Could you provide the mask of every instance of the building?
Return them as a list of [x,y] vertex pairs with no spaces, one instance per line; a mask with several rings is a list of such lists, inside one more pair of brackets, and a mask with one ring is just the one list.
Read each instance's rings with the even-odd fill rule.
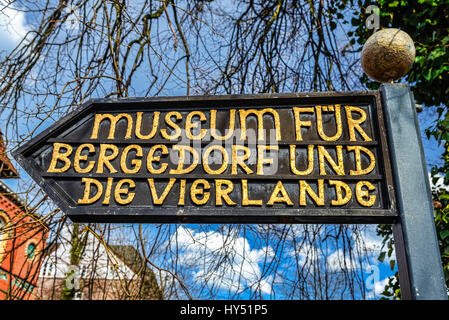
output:
[[0,179],[3,178],[18,178],[18,174],[7,155],[6,148],[3,138],[3,134],[0,130]]
[[2,133],[0,131],[0,300],[11,299],[61,299],[64,290],[73,290],[75,299],[162,299],[162,295],[153,272],[135,248],[128,245],[106,245],[95,237],[89,232],[84,232],[86,241],[82,251],[82,257],[77,267],[71,264],[72,242],[70,228],[65,228],[61,234],[57,234],[52,241],[47,243],[48,228],[41,220],[40,216],[28,208],[18,195],[13,192],[1,179],[18,178],[18,173],[7,155]]
[[[40,257],[46,242],[46,235],[47,228],[38,215],[27,208],[25,204],[5,183],[0,180],[0,300],[11,299],[36,299],[35,290],[39,272],[40,262]],[[13,178],[18,178],[18,173],[7,156],[2,134],[0,133],[0,179]]]
[[41,299],[50,300],[57,300],[62,299],[64,290],[73,290],[73,299],[84,300],[114,300],[137,299],[162,299],[162,294],[154,273],[136,249],[129,245],[111,245],[99,240],[87,227],[79,232],[87,237],[81,251],[81,257],[78,264],[74,265],[70,264],[73,245],[73,226],[64,229],[58,238],[58,242],[54,242],[48,249],[41,268],[36,293]]

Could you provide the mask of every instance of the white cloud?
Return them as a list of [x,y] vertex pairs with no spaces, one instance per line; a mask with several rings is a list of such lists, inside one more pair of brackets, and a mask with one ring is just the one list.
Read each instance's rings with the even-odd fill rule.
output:
[[345,255],[343,250],[339,249],[338,249],[328,257],[326,261],[327,265],[328,268],[332,271],[337,272],[343,270],[353,270],[357,268],[355,264],[354,260],[351,259],[348,254]]
[[311,265],[319,263],[319,259],[320,253],[318,248],[309,243],[303,243],[298,249],[294,250],[292,247],[289,251],[289,249],[287,249],[287,255],[292,256],[290,257],[295,257],[297,260],[298,265],[302,267],[308,264],[312,264]]
[[382,247],[382,237],[377,235],[377,231],[376,230],[377,226],[372,225],[359,229],[358,233],[353,233],[352,236],[354,243],[358,246],[360,251],[364,252],[371,258],[375,258],[376,261]]
[[[342,249],[334,248],[332,251],[333,243],[329,242],[325,250],[312,242],[306,241],[302,242],[301,235],[306,232],[304,228],[301,230],[301,226],[297,227],[291,229],[292,233],[292,237],[296,237],[297,241],[301,243],[299,247],[287,249],[287,254],[291,257],[295,257],[298,265],[303,266],[307,264],[314,264],[325,263],[329,270],[336,272],[344,269],[348,270],[352,270],[359,267],[357,258],[365,258],[364,263],[369,263],[374,264],[378,263],[377,258],[379,256],[382,245],[382,238],[376,234],[376,225],[369,225],[354,230],[350,233],[351,241],[353,247],[352,262],[349,253],[349,249],[346,253]],[[332,232],[324,228],[316,228],[307,231],[313,233],[318,242],[328,234],[332,234]]]
[[379,281],[374,284],[374,290],[377,295],[380,295],[384,290],[386,285],[388,284],[389,278],[385,278],[385,279]]
[[178,227],[177,231],[172,235],[169,241],[172,247],[176,244],[178,251],[178,262],[184,266],[191,270],[194,282],[206,284],[207,286],[226,290],[234,292],[239,292],[249,287],[253,290],[260,290],[263,294],[267,294],[271,292],[271,282],[272,278],[269,276],[263,277],[262,270],[259,265],[263,263],[265,259],[273,256],[273,249],[270,247],[263,247],[259,249],[252,248],[246,238],[238,236],[234,231],[220,233],[216,231],[200,232],[184,227]]
[[368,236],[364,238],[363,243],[366,248],[367,252],[371,255],[375,255],[376,257],[379,255],[381,247],[382,247],[382,241],[379,237],[377,238],[376,238]]
[[384,290],[386,285],[388,284],[389,279],[387,276],[387,278],[375,282],[374,285],[374,289],[372,290],[368,290],[366,293],[366,298],[369,299],[378,299],[381,294]]
[[8,1],[0,0],[0,47],[4,49],[9,49],[17,45],[25,36],[28,30],[27,29],[25,16],[24,12],[18,10],[12,5],[8,5]]
[[436,177],[438,178],[435,183],[433,183],[433,179],[430,172],[428,172],[429,179],[432,192],[446,191],[447,193],[449,190],[449,186],[445,185],[444,182],[444,177],[440,174],[436,174],[435,178]]

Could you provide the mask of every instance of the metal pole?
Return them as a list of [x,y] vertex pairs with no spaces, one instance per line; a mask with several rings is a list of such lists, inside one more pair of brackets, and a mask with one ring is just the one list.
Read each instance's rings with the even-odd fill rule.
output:
[[382,96],[390,146],[393,171],[397,196],[396,196],[400,219],[393,228],[396,250],[401,291],[403,299],[441,300],[447,300],[447,293],[434,221],[434,214],[427,168],[424,155],[414,100],[408,84],[382,84],[380,89]]

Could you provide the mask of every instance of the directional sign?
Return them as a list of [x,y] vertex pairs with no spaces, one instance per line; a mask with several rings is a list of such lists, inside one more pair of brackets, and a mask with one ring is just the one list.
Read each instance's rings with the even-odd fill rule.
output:
[[377,91],[342,93],[208,96],[119,99],[92,99],[21,147],[14,155],[22,166],[73,221],[112,222],[269,223],[385,223],[395,221],[394,191],[380,95]]

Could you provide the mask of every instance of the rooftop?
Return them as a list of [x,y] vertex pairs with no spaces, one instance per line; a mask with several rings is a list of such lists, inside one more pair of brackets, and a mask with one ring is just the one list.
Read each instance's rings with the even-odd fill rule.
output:
[[0,178],[18,178],[19,176],[17,171],[14,167],[7,155],[6,148],[4,141],[2,132],[0,130]]

